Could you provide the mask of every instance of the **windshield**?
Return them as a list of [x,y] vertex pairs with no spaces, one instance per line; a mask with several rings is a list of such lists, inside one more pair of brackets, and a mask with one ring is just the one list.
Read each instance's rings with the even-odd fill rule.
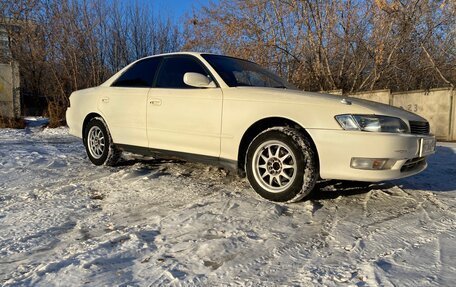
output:
[[245,86],[278,88],[297,89],[296,87],[271,72],[252,62],[240,59],[224,56],[208,54],[203,54],[202,56],[216,71],[229,87],[234,87]]

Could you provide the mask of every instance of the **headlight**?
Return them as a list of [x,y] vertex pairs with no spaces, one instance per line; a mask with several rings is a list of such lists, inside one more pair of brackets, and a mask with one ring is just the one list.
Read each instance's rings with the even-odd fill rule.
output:
[[409,129],[406,123],[400,119],[395,117],[386,116],[370,115],[354,115],[347,114],[335,116],[335,118],[344,130],[356,130],[372,132],[404,133],[408,133]]

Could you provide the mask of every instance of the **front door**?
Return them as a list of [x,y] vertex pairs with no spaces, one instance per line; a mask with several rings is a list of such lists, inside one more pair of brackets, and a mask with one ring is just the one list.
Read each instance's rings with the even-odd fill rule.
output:
[[148,95],[147,114],[147,133],[149,141],[149,147],[154,149],[175,151],[193,154],[220,157],[220,143],[222,100],[222,92],[220,88],[194,88],[186,85],[183,81],[183,77],[186,72],[195,72],[210,76],[202,64],[195,57],[188,55],[167,56],[163,61],[156,80],[155,87],[151,89]]

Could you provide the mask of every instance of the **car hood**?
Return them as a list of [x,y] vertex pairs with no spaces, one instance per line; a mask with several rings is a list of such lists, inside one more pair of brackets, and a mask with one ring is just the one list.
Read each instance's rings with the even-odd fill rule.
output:
[[388,115],[397,117],[413,121],[427,121],[422,117],[413,113],[405,110],[401,108],[385,104],[357,98],[348,97],[346,99],[354,104],[365,108],[371,110],[374,114],[383,115]]
[[320,106],[325,105],[328,111],[334,112],[336,114],[367,114],[391,116],[400,118],[407,121],[426,121],[425,119],[415,114],[397,107],[376,102],[355,98],[343,96],[287,89],[267,88],[237,87],[237,89],[247,89],[251,90],[247,94],[251,95],[251,97],[258,97],[258,100],[274,102],[288,102],[294,105],[299,104],[310,106]]

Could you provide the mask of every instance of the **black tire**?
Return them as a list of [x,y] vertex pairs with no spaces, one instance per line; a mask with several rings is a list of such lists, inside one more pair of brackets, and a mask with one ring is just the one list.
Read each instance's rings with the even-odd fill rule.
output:
[[310,194],[314,187],[318,178],[318,170],[317,157],[312,145],[305,135],[295,129],[287,127],[276,127],[267,130],[259,134],[251,143],[247,150],[245,170],[251,186],[259,195],[268,200],[280,202],[295,202],[300,200]]
[[[91,162],[96,165],[103,165],[111,166],[115,165],[118,161],[121,155],[121,151],[116,148],[112,141],[112,139],[105,122],[101,117],[97,117],[91,119],[86,126],[84,130],[84,135],[83,142],[88,156]],[[95,133],[100,136],[93,137]],[[90,139],[92,136],[92,141]]]

